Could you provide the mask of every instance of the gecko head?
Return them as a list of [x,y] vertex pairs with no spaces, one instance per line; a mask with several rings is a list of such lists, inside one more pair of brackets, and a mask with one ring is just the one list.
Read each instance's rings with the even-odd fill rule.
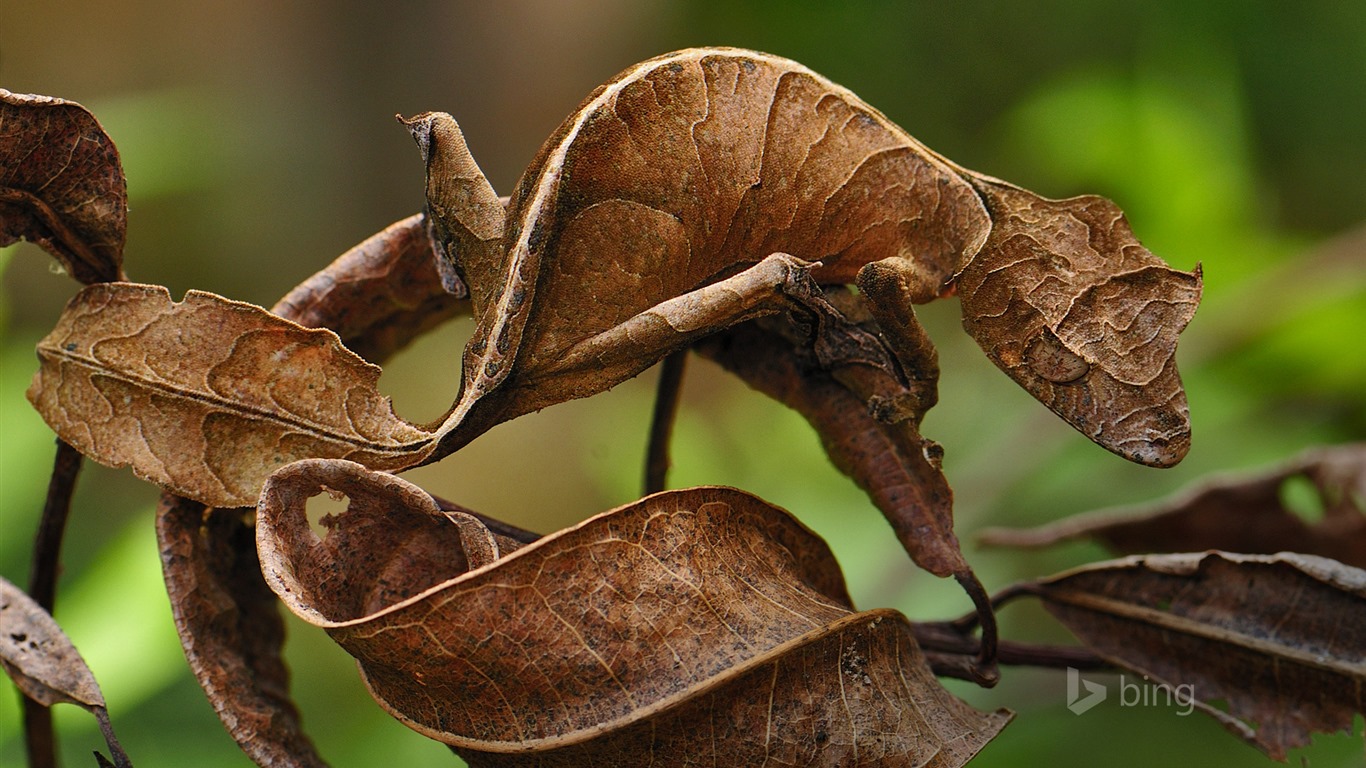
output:
[[1095,195],[1052,201],[994,180],[973,180],[994,221],[984,245],[959,273],[955,283],[961,299],[964,327],[997,366],[1072,426],[1103,447],[1132,461],[1153,466],[1172,466],[1182,459],[1190,446],[1190,423],[1186,397],[1175,362],[1176,339],[1194,314],[1201,292],[1201,273],[1173,270],[1139,243],[1117,205]]

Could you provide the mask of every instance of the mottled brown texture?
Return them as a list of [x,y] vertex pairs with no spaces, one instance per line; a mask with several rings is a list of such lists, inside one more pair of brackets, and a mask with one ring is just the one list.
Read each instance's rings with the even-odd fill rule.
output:
[[[1274,758],[1283,760],[1287,749],[1309,744],[1311,732],[1351,731],[1354,715],[1366,712],[1366,571],[1307,554],[1249,555],[1211,552],[1194,554],[1146,555],[1085,566],[1037,583],[1030,589],[1043,599],[1048,610],[1091,649],[1118,666],[1143,675],[1154,684],[1190,686],[1196,707],[1219,720],[1226,728]],[[1226,702],[1227,711],[1211,705],[1216,701]]]
[[[495,424],[530,410],[606,389],[681,346],[682,334],[661,333],[628,351],[632,365],[600,361],[604,347],[622,351],[628,323],[639,322],[652,307],[693,294],[778,252],[818,265],[812,276],[820,284],[859,283],[897,353],[929,345],[912,317],[903,324],[909,305],[960,292],[965,326],[997,365],[1086,436],[1129,460],[1165,467],[1180,461],[1189,447],[1189,416],[1174,359],[1176,339],[1199,303],[1200,276],[1172,270],[1139,245],[1115,204],[1096,196],[1052,201],[954,165],[925,147],[856,96],[794,62],[749,50],[712,48],[678,51],[629,68],[590,95],[547,141],[518,184],[504,216],[451,117],[429,112],[406,122],[420,145],[428,170],[428,208],[451,270],[493,287],[476,289],[477,330],[466,348],[462,389],[433,458],[452,452]],[[743,319],[705,301],[688,308],[698,321],[722,328]],[[772,290],[765,281],[745,281],[745,291]],[[493,232],[504,229],[497,254]],[[766,315],[783,307],[765,303]]]
[[0,578],[0,624],[4,629],[0,634],[0,664],[23,694],[47,706],[63,702],[73,703],[88,709],[105,706],[105,701],[93,674],[73,644],[50,614],[19,588],[4,578]]
[[451,318],[471,313],[467,289],[462,283],[446,286],[436,270],[437,257],[427,230],[426,217],[419,214],[400,220],[348,250],[327,267],[297,286],[271,308],[271,312],[309,328],[328,328],[337,334],[346,348],[377,365],[421,335]]
[[127,190],[117,150],[96,119],[81,105],[53,97],[12,93],[0,87],[0,247],[22,239],[32,241],[53,255],[74,279],[87,284],[121,279],[127,216]]
[[1091,440],[1132,461],[1164,467],[1178,463],[1190,446],[1190,423],[1186,398],[1175,363],[1176,338],[1194,314],[1201,292],[1201,275],[1171,269],[1139,244],[1121,211],[1110,201],[1093,196],[1051,201],[1002,182],[973,174],[971,178],[991,213],[993,226],[983,249],[965,264],[955,282],[962,302],[964,327],[998,366],[1044,404]]
[[375,388],[381,370],[347,351],[330,330],[307,329],[251,305],[192,290],[177,304],[163,287],[111,282],[87,287],[73,298],[55,329],[37,346],[42,366],[29,390],[29,399],[57,433],[88,456],[111,466],[131,465],[137,475],[207,504],[226,508],[253,504],[268,473],[295,459],[320,456],[356,458],[378,468],[411,466],[430,445],[430,434],[394,416],[389,400]]
[[[1176,338],[1198,300],[1199,276],[1170,271],[1136,242],[1116,207],[1096,197],[1052,202],[959,168],[928,150],[853,94],[791,61],[749,51],[694,48],[638,64],[594,92],[545,144],[505,206],[478,170],[452,118],[433,112],[405,121],[427,161],[430,244],[412,218],[375,237],[291,294],[278,308],[330,325],[377,359],[463,306],[447,292],[468,288],[478,324],[464,354],[463,384],[449,414],[429,431],[398,420],[374,387],[375,376],[326,334],[310,336],[251,307],[193,291],[178,306],[151,287],[121,287],[80,294],[40,350],[45,364],[29,396],[58,434],[103,464],[131,464],[139,475],[207,503],[228,506],[250,503],[268,471],[300,457],[346,457],[389,471],[440,459],[503,420],[609,388],[705,336],[746,320],[791,310],[818,296],[817,283],[859,283],[890,347],[907,371],[934,364],[933,350],[909,306],[959,289],[967,327],[999,365],[1091,439],[1134,460],[1163,465],[1178,461],[1189,443],[1189,419],[1173,356]],[[138,357],[164,348],[173,349],[174,377],[148,370]],[[123,311],[103,329],[91,317]],[[110,340],[127,326],[144,330]]]
[[[944,162],[851,93],[793,62],[749,51],[698,48],[664,56],[630,68],[593,93],[547,142],[523,176],[509,204],[496,296],[476,305],[479,325],[466,351],[464,390],[437,455],[456,449],[496,422],[560,400],[592,395],[635,373],[691,340],[682,327],[665,328],[648,315],[653,307],[689,296],[687,325],[719,328],[753,316],[709,300],[700,290],[759,268],[774,253],[821,264],[813,276],[821,283],[848,283],[868,261],[895,258],[914,263],[916,300],[935,298],[961,262],[985,237],[990,222],[973,188]],[[473,163],[451,117],[430,113],[410,122],[430,169],[459,167],[462,180]],[[429,180],[429,210],[461,212],[445,229],[454,232],[469,229],[470,212],[462,206],[464,184],[444,191]],[[784,308],[778,296],[758,304],[752,296],[774,294],[772,280],[745,280],[726,290],[750,293],[746,304],[767,315]],[[601,348],[633,343],[630,365],[602,361]],[[653,338],[641,340],[631,323],[658,328]],[[448,254],[462,250],[454,238]]]
[[[166,580],[189,663],[233,736],[260,765],[321,765],[291,706],[279,653],[283,629],[261,580],[355,655],[378,702],[417,730],[457,746],[476,765],[678,764],[961,765],[996,735],[1010,715],[977,713],[939,687],[904,618],[890,611],[854,612],[826,545],[773,506],[729,488],[660,493],[544,538],[492,525],[386,473],[444,457],[502,420],[609,388],[696,342],[754,384],[807,415],[838,465],[866,489],[919,565],[958,578],[983,610],[980,661],[990,662],[996,638],[983,591],[960,554],[937,445],[919,435],[920,419],[936,399],[937,358],[910,305],[960,292],[965,326],[1004,370],[1093,440],[1133,460],[1171,465],[1189,444],[1188,416],[1174,362],[1175,340],[1199,301],[1199,274],[1175,273],[1140,247],[1114,205],[1095,197],[1052,202],[958,167],[926,148],[851,93],[789,60],[736,49],[693,49],[634,65],[594,92],[547,141],[508,201],[498,199],[448,114],[426,113],[405,121],[427,163],[427,212],[392,225],[301,285],[270,312],[196,291],[177,304],[164,289],[121,282],[83,290],[39,349],[42,365],[29,397],[63,439],[100,461],[121,466],[218,509],[166,494],[158,519]],[[377,362],[442,320],[466,310],[476,315],[458,396],[443,421],[426,429],[401,421],[375,387],[380,370],[351,353],[337,336]],[[113,242],[80,234],[17,185],[0,197],[5,222],[102,280],[121,273],[71,244]],[[307,497],[330,488],[353,499],[321,542],[302,518]],[[264,482],[257,535],[262,561],[252,556],[246,511]],[[81,161],[79,176],[52,175],[57,187],[99,177],[110,165]],[[89,195],[122,216],[122,187]],[[53,131],[44,147],[87,144]],[[858,296],[828,286],[856,283]]]
[[[961,765],[1004,727],[1009,715],[978,713],[950,696],[931,675],[902,616],[890,611],[854,613],[834,559],[823,542],[782,511],[733,488],[699,488],[655,494],[504,555],[471,518],[444,514],[425,493],[404,481],[342,460],[298,462],[277,472],[264,490],[258,517],[258,545],[267,582],[300,617],[323,628],[357,659],[375,699],[407,725],[452,745],[476,765],[598,765],[685,764],[698,757],[750,765],[796,758],[809,765],[918,765],[935,756],[942,765]],[[350,496],[348,511],[325,521],[330,532],[321,540],[308,525],[304,504],[325,488]]]
[[[984,545],[1038,547],[1075,539],[1094,539],[1118,554],[1193,551],[1210,549],[1263,555],[1286,551],[1324,556],[1358,568],[1366,568],[1366,444],[1359,443],[1311,450],[1282,465],[1263,472],[1209,479],[1166,500],[1155,503],[1074,516],[1033,530],[995,529],[983,531],[979,539]],[[1309,523],[1286,506],[1284,487],[1293,481],[1302,481],[1312,488],[1322,509],[1322,518]]]
[[501,265],[507,201],[499,198],[471,155],[459,127],[443,113],[424,113],[409,119],[398,116],[399,121],[408,129],[419,146],[426,168],[426,192],[428,215],[424,224],[430,233],[435,259],[432,264],[449,293],[465,293],[471,300],[477,317],[484,312],[503,288]]
[[280,655],[285,629],[274,594],[265,586],[256,555],[249,509],[208,509],[196,502],[163,493],[157,512],[156,527],[162,567],[175,624],[190,668],[229,734],[257,765],[270,767],[305,766],[316,768],[326,765],[302,730],[298,713],[288,692],[289,675]]
[[[86,709],[95,716],[113,759],[112,763],[100,753],[94,753],[100,764],[128,768],[133,767],[115,735],[105,702],[94,675],[71,641],[48,611],[7,579],[0,579],[0,665],[25,697],[46,709],[57,703],[72,703]],[[50,730],[40,735],[49,741],[41,744],[28,743],[30,768],[56,763]]]

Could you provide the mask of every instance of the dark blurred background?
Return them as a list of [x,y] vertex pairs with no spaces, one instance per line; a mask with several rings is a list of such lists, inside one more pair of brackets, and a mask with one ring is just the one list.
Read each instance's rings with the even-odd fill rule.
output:
[[[855,91],[928,145],[964,165],[1057,198],[1090,191],[1116,199],[1147,246],[1181,270],[1203,264],[1207,293],[1179,353],[1194,418],[1194,447],[1182,466],[1164,471],[1128,465],[1068,429],[995,370],[960,330],[953,300],[922,310],[943,362],[941,401],[923,431],[943,444],[967,552],[990,590],[1106,556],[1084,543],[1029,554],[972,547],[973,532],[987,525],[1029,525],[1098,507],[1155,499],[1212,472],[1256,468],[1315,445],[1366,438],[1366,5],[1358,0],[1116,3],[1103,0],[956,3],[884,2],[348,2],[8,0],[0,14],[0,87],[78,100],[98,116],[121,150],[131,194],[126,268],[131,279],[167,285],[177,297],[192,287],[266,305],[354,243],[422,206],[422,164],[394,113],[447,110],[461,122],[475,156],[500,191],[508,191],[541,142],[594,86],[635,61],[693,44],[747,46],[796,59]],[[123,472],[88,466],[80,484],[56,613],[99,677],[124,744],[139,767],[245,765],[183,663],[162,589],[151,518],[156,491]],[[951,618],[969,609],[957,587],[915,571],[870,503],[828,464],[804,422],[701,362],[690,367],[671,483],[739,485],[789,509],[832,542],[860,607],[895,606],[914,618]],[[429,490],[535,530],[552,531],[637,496],[654,372],[594,399],[566,404],[500,427],[441,464],[409,474]],[[1013,707],[1019,716],[974,766],[1267,765],[1268,761],[1199,714],[1107,704],[1078,717],[1066,711],[1063,675],[1012,668],[993,692],[951,684],[978,707]],[[51,436],[21,394],[36,366],[31,347],[52,325],[76,284],[52,274],[45,254],[26,243],[0,252],[0,574],[22,585],[51,458]],[[288,654],[307,727],[335,766],[453,764],[447,751],[391,720],[369,701],[348,657],[319,632],[292,621]],[[382,385],[404,417],[421,422],[440,416],[455,394],[465,322],[426,337],[388,366]],[[1320,736],[1301,756],[1316,766],[1362,766],[1361,717],[1356,736]],[[74,766],[101,744],[92,719],[73,707],[57,708],[67,758]],[[1065,642],[1067,635],[1031,606],[1005,610],[1006,637]],[[0,765],[20,764],[17,694],[0,690]]]

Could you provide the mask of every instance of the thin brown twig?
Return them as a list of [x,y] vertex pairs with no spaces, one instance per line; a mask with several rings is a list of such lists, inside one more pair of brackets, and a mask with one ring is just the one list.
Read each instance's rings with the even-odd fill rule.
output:
[[665,490],[667,474],[671,464],[669,449],[681,391],[681,383],[686,365],[687,350],[681,350],[665,357],[661,366],[648,441],[643,496]]
[[[935,673],[974,679],[965,675],[969,670],[973,659],[981,654],[981,644],[975,638],[960,634],[951,622],[925,622],[911,625],[917,642],[932,660],[939,659],[944,667],[943,671],[935,664]],[[1089,649],[1077,646],[1058,646],[1001,640],[997,645],[995,658],[999,664],[1051,668],[1074,668],[1082,670],[1109,669],[1113,665]]]
[[955,578],[972,600],[976,608],[975,617],[982,630],[976,661],[971,671],[971,679],[985,687],[993,687],[999,680],[999,671],[996,666],[998,647],[998,633],[993,603],[975,574],[970,569],[953,574]]
[[[73,493],[83,458],[79,451],[60,439],[56,443],[56,452],[42,515],[35,535],[28,590],[29,595],[50,614],[54,613],[57,581],[60,573],[60,554]],[[30,768],[57,768],[56,743],[50,708],[26,697],[23,699],[25,742]]]

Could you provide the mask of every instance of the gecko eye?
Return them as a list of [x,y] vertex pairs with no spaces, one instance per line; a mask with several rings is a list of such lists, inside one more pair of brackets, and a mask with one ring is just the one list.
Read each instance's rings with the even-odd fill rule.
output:
[[1054,383],[1063,384],[1073,382],[1085,376],[1090,371],[1090,366],[1084,359],[1067,349],[1051,331],[1046,329],[1031,342],[1025,353],[1025,360],[1033,372],[1045,379]]

